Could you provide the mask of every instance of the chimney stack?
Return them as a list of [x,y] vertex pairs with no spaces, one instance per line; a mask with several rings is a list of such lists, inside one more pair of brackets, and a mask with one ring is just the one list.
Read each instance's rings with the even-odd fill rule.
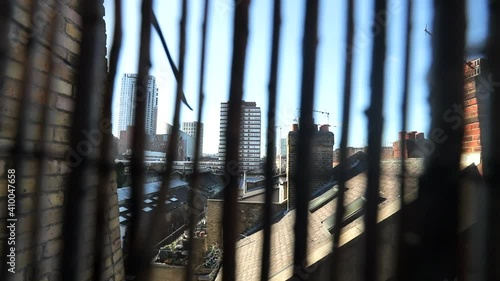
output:
[[398,133],[398,140],[400,140],[404,139],[406,134],[404,133],[406,132],[402,132],[402,131]]
[[412,131],[410,132],[409,132],[406,134],[406,138],[407,140],[411,139],[415,139],[416,131]]

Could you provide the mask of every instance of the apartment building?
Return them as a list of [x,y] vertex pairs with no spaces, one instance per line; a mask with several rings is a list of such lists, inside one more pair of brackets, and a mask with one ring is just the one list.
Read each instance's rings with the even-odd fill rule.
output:
[[[135,118],[135,105],[137,85],[137,74],[124,74],[122,79],[120,101],[119,119],[118,123],[119,131],[127,130],[127,126],[133,126]],[[146,98],[146,115],[145,134],[152,135],[156,134],[158,98],[158,90],[155,77],[153,76],[148,76],[148,80]]]
[[[247,102],[243,101],[241,113],[240,146],[239,160],[240,162],[240,170],[245,171],[259,169],[260,167],[261,139],[261,109],[257,106],[255,102]],[[220,161],[224,161],[226,154],[226,144],[225,139],[227,124],[228,102],[221,103],[220,116],[220,131],[219,150],[218,157]]]

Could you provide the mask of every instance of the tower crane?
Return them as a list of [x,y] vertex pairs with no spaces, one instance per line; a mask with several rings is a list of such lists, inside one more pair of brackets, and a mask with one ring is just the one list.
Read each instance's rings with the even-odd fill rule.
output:
[[[322,111],[314,109],[311,111],[322,114],[327,116],[327,124],[331,123],[329,121],[329,117],[330,113],[325,111]],[[298,115],[299,115],[298,113],[294,119],[295,122],[298,122]],[[297,108],[297,113],[300,112],[300,108]]]
[[313,109],[313,113],[314,112],[326,115],[327,117],[327,122],[328,126],[330,124],[329,119],[330,112],[329,114],[329,112],[316,110]]

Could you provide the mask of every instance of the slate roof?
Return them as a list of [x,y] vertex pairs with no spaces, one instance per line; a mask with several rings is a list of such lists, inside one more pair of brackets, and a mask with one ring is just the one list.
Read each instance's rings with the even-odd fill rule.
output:
[[[272,244],[271,253],[270,280],[285,280],[292,277],[294,238],[295,209],[288,213],[277,223],[273,224],[271,238]],[[317,261],[330,253],[332,248],[331,243],[332,237],[322,224],[324,220],[336,212],[337,199],[335,199],[309,215],[308,238],[308,263],[310,264]],[[236,265],[237,263],[236,274],[237,280],[260,280],[260,275],[263,231],[260,231],[237,242]],[[380,195],[386,199],[379,206],[379,221],[395,212],[398,207],[400,162],[397,160],[381,161]],[[366,186],[366,171],[346,181],[347,189],[345,196],[345,205],[364,195]],[[423,171],[423,161],[419,159],[411,159],[406,161],[407,165],[407,194],[411,193],[417,190],[418,177]],[[363,218],[360,217],[341,229],[341,245],[359,235],[363,230]],[[222,268],[215,280],[222,280]]]
[[[144,185],[144,193],[145,197],[148,197],[154,195],[158,193],[161,186],[161,182],[155,182],[151,183],[148,183]],[[131,195],[131,187],[122,187],[124,188],[119,188],[117,191],[119,204],[125,203],[126,200],[130,199]],[[174,179],[173,178],[170,182],[170,189],[174,189],[186,186],[189,184],[185,181]]]

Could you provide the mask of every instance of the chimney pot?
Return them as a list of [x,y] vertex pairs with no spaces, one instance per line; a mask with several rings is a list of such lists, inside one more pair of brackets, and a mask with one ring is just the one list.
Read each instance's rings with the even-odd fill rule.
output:
[[412,131],[406,134],[406,139],[415,139],[415,136],[416,132],[414,131]]
[[398,140],[401,140],[405,138],[405,132],[399,132],[398,135]]
[[298,130],[298,125],[299,124],[296,123],[292,124],[292,130],[293,132],[297,132]]
[[320,126],[320,131],[325,132],[329,132],[329,127],[330,125],[325,124]]

